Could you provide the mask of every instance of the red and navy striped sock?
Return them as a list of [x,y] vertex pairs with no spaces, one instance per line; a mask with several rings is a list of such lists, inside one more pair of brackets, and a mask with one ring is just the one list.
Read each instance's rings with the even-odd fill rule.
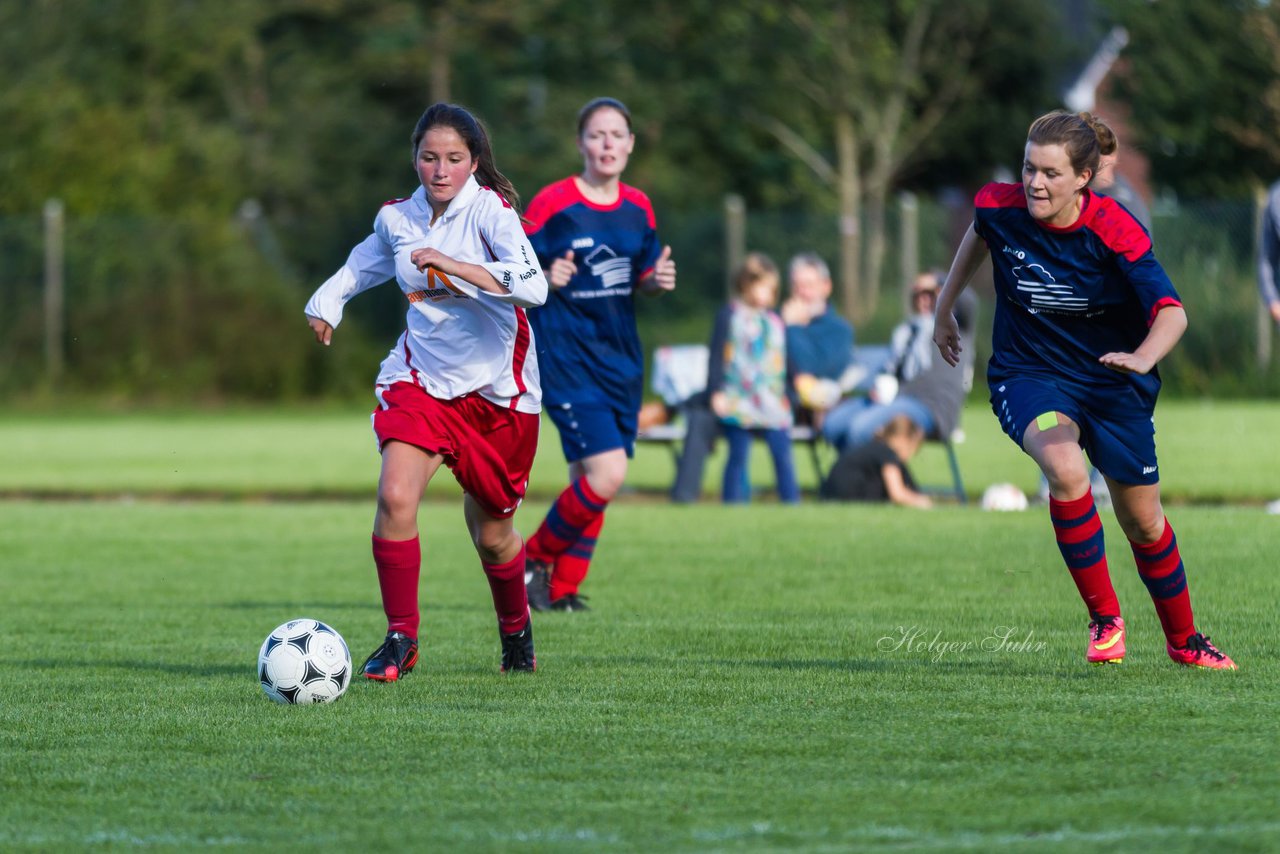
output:
[[510,561],[500,564],[493,564],[482,561],[482,566],[489,583],[500,630],[504,634],[520,631],[529,622],[529,611],[526,588],[524,581],[524,569],[526,554],[523,545],[518,554]]
[[576,594],[589,569],[599,535],[604,523],[605,516],[602,512],[583,531],[580,538],[556,559],[549,587],[549,597],[552,602],[569,594]]
[[388,540],[372,535],[372,550],[377,572],[384,610],[388,621],[388,631],[398,631],[416,639],[419,631],[420,618],[418,592],[421,562],[420,537],[399,541]]
[[1120,616],[1120,607],[1109,576],[1102,523],[1098,515],[1091,490],[1079,498],[1063,502],[1050,496],[1049,502],[1050,514],[1058,546],[1075,584],[1092,618]]
[[579,541],[588,527],[605,512],[607,502],[592,491],[585,477],[579,478],[561,493],[536,532],[527,543],[528,553],[533,559],[552,564]]
[[1145,544],[1130,541],[1138,571],[1149,592],[1169,643],[1176,647],[1184,647],[1188,637],[1194,633],[1194,620],[1184,568],[1174,533],[1166,518],[1163,532],[1155,543]]

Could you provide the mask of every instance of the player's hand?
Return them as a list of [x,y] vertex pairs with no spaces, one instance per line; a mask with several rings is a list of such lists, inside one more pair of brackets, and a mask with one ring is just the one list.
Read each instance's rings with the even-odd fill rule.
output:
[[554,259],[550,267],[545,271],[548,282],[554,288],[564,288],[579,269],[574,262],[574,254],[573,250],[568,250],[563,257]]
[[411,261],[419,272],[423,272],[428,268],[433,268],[442,273],[451,274],[455,272],[453,268],[455,263],[453,258],[433,248],[414,249],[410,256]]
[[946,362],[953,367],[957,365],[963,349],[958,323],[953,312],[949,312],[944,315],[940,314],[936,315],[933,339],[941,355]]
[[1280,324],[1280,301],[1276,301],[1269,304],[1269,311],[1270,315],[1275,323]]
[[655,264],[652,275],[654,287],[663,291],[673,291],[676,286],[676,264],[671,258],[671,247],[667,244]]
[[326,346],[330,345],[333,333],[333,327],[325,321],[319,318],[307,315],[308,323],[314,332],[317,341]]
[[1105,354],[1099,358],[1099,362],[1106,367],[1119,373],[1148,374],[1155,365],[1151,360],[1140,356],[1134,353],[1115,352]]

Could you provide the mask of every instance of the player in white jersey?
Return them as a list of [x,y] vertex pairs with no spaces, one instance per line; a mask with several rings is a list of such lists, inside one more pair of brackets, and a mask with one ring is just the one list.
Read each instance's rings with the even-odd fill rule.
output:
[[416,510],[429,481],[443,463],[464,488],[464,515],[491,588],[502,641],[502,671],[533,671],[535,658],[524,580],[525,541],[514,528],[513,514],[523,498],[537,443],[541,395],[536,355],[525,309],[543,304],[549,287],[515,209],[519,196],[497,169],[484,125],[462,107],[436,103],[421,116],[412,136],[414,163],[421,185],[411,197],[386,203],[375,219],[374,232],[352,250],[345,265],[314,293],[304,309],[318,341],[328,346],[347,301],[362,291],[394,278],[408,301],[407,328],[380,367],[373,424],[382,456],[372,547],[389,628],[383,644],[364,662],[366,678],[391,683],[413,668],[418,659],[420,545]]

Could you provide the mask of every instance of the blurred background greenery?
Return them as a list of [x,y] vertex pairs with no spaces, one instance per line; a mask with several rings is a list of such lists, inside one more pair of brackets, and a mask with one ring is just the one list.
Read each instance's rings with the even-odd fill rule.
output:
[[[967,0],[670,2],[451,0],[7,0],[0,10],[0,395],[13,408],[92,400],[125,405],[239,401],[366,400],[377,364],[403,325],[403,302],[394,287],[361,295],[331,349],[316,348],[300,312],[306,297],[367,233],[381,201],[413,191],[408,135],[421,110],[438,99],[463,103],[487,121],[501,168],[527,200],[540,186],[581,169],[573,138],[577,108],[591,96],[613,94],[632,107],[638,141],[626,180],[649,193],[680,268],[678,292],[642,305],[642,333],[647,345],[704,340],[724,288],[733,235],[783,261],[797,250],[817,249],[838,273],[840,307],[854,319],[860,342],[882,341],[902,312],[901,288],[916,268],[947,265],[977,186],[1017,174],[1027,123],[1059,105],[1099,58],[1107,61],[1097,111],[1123,128],[1124,159],[1140,164],[1158,253],[1188,303],[1192,330],[1163,369],[1169,394],[1274,397],[1280,385],[1269,325],[1259,322],[1253,274],[1257,192],[1280,174],[1280,7],[1255,0]],[[50,309],[45,295],[50,266],[60,273],[65,302]]]

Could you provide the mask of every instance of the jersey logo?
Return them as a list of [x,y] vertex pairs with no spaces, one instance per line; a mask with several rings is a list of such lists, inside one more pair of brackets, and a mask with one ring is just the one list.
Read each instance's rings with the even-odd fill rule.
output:
[[594,246],[594,238],[590,237],[581,237],[573,240],[570,247],[575,250],[585,249]]
[[435,302],[451,297],[466,299],[472,298],[462,291],[444,274],[435,269],[429,267],[427,271],[428,283],[428,289],[405,293],[410,304],[427,300]]
[[1085,314],[1089,309],[1087,298],[1075,296],[1073,288],[1069,285],[1057,282],[1054,276],[1040,264],[1032,263],[1012,268],[1011,273],[1017,283],[1017,290],[1028,297],[1032,314],[1046,311],[1065,314]]
[[584,261],[594,275],[600,279],[604,289],[613,288],[630,284],[632,274],[630,258],[620,257],[608,245],[601,245],[588,255]]

